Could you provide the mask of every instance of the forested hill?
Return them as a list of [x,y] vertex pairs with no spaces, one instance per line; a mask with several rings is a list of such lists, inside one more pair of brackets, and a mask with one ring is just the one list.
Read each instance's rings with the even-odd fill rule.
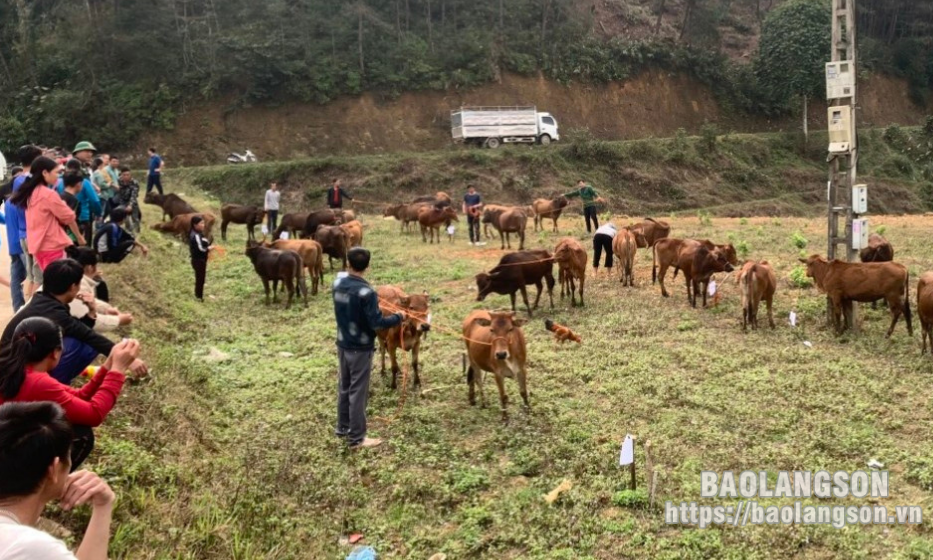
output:
[[[820,97],[822,63],[829,53],[829,0],[105,0],[0,0],[0,149],[7,150],[27,141],[66,145],[85,137],[114,150],[134,143],[144,131],[172,128],[181,105],[196,100],[223,98],[233,110],[239,106],[288,102],[326,103],[340,96],[371,92],[391,99],[406,91],[470,88],[498,80],[502,74],[540,75],[562,83],[624,81],[648,69],[674,70],[710,87],[722,107],[739,114],[780,115],[794,110],[801,95]],[[908,78],[912,100],[926,102],[933,79],[933,2],[910,0],[858,0],[862,69]]]

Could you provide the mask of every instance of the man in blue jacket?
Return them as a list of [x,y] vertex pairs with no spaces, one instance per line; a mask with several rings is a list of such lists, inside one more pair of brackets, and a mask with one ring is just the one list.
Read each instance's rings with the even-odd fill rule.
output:
[[375,289],[362,277],[369,266],[371,255],[369,251],[359,246],[348,251],[349,272],[338,274],[332,289],[337,328],[337,344],[339,367],[338,390],[338,419],[335,433],[339,437],[345,438],[352,449],[375,447],[381,444],[382,440],[366,438],[366,409],[376,337],[375,331],[390,328],[402,322],[404,316],[400,313],[384,317],[379,307]]
[[[25,209],[12,204],[4,204],[5,211],[8,248],[11,260],[11,298],[14,311],[19,311],[41,282],[41,278],[36,278],[33,273],[39,270],[38,266],[34,266],[33,260],[25,248],[26,230]],[[17,152],[17,158],[23,166],[23,172],[12,182],[12,190],[16,191],[30,176],[29,169],[34,161],[43,154],[42,149],[32,145],[23,145]]]

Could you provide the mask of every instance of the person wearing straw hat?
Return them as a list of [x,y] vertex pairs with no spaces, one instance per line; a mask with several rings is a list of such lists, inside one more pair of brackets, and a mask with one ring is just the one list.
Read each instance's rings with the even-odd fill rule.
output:
[[400,312],[385,317],[380,310],[376,290],[363,278],[371,259],[371,252],[361,247],[355,247],[348,252],[349,272],[338,274],[333,285],[333,297],[337,330],[336,341],[339,365],[338,384],[338,415],[335,433],[339,438],[345,438],[352,449],[376,447],[382,443],[381,439],[366,438],[366,409],[376,337],[375,331],[394,327],[402,322],[403,316]]

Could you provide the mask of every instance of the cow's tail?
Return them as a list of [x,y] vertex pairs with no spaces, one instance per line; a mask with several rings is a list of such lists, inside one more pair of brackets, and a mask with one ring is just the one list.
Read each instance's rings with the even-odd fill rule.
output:
[[468,384],[472,384],[474,381],[474,377],[475,373],[473,369],[468,367],[467,363],[468,361],[466,353],[462,353],[462,368],[464,372]]
[[302,255],[296,253],[298,264],[298,268],[296,274],[296,285],[300,291],[302,297],[304,298],[305,304],[307,304],[308,291],[304,271],[305,273],[305,266]]
[[657,283],[657,243],[652,248],[653,257],[652,278],[652,282],[653,284]]
[[909,288],[910,284],[909,279],[909,271],[905,275],[904,294],[904,306],[903,310],[908,329],[908,331],[912,333],[912,316],[910,306],[910,299]]

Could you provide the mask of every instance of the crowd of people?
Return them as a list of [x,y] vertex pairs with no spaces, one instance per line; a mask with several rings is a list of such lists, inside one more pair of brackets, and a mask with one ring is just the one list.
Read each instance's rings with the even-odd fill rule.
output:
[[[127,337],[116,343],[102,334],[130,326],[134,318],[111,303],[111,290],[97,266],[101,263],[119,263],[136,249],[145,257],[149,249],[135,238],[140,229],[139,186],[128,167],[121,167],[118,157],[98,153],[91,142],[79,142],[69,156],[28,144],[17,151],[12,181],[0,188],[10,261],[10,278],[0,275],[0,283],[9,286],[14,314],[0,336],[0,559],[106,559],[114,494],[101,478],[79,468],[94,449],[94,429],[102,424],[118,400],[127,379],[148,376],[148,365],[139,358],[140,344]],[[34,528],[47,502],[58,500],[64,511],[89,503],[93,510],[84,539],[74,555],[56,538]],[[147,189],[161,189],[162,158],[151,148]],[[76,379],[88,378],[80,387],[72,385]],[[101,356],[105,359],[101,367],[91,366]]]

